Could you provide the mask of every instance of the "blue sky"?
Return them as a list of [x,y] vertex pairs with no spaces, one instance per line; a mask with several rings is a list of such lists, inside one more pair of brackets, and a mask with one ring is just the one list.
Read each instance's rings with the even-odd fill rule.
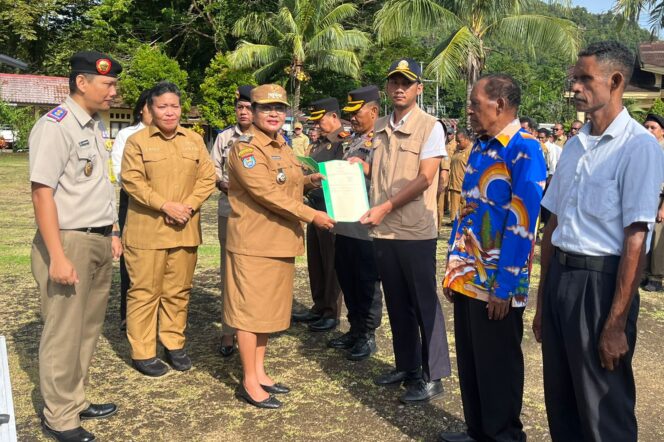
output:
[[[614,0],[571,0],[572,5],[577,6],[585,7],[589,11],[594,13],[598,13],[605,12],[611,9],[615,3]],[[641,27],[648,29],[648,14],[642,14],[639,21]]]

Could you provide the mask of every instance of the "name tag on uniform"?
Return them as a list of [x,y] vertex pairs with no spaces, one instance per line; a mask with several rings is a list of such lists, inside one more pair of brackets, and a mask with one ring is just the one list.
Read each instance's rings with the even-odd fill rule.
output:
[[90,146],[90,143],[88,139],[81,141],[78,143],[79,147],[84,148],[86,148]]

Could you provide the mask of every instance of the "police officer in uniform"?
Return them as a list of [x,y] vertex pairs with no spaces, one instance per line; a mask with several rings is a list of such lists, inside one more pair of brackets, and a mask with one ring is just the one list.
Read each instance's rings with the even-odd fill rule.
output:
[[[340,223],[335,226],[335,267],[348,311],[348,320],[350,324],[350,331],[328,342],[329,347],[349,349],[348,360],[363,360],[376,352],[375,329],[380,325],[382,313],[382,295],[372,242],[367,226],[360,223]],[[380,98],[378,86],[371,85],[354,90],[349,93],[347,106],[342,109],[352,115],[350,119],[353,130],[353,136],[344,155],[344,159],[356,157],[370,163],[373,151],[374,124],[379,115]],[[370,179],[366,178],[367,192],[370,186]]]
[[106,417],[116,413],[117,407],[113,404],[92,404],[86,397],[84,388],[96,343],[102,329],[112,277],[112,259],[118,259],[122,253],[116,207],[115,191],[109,177],[109,154],[105,147],[108,135],[97,112],[109,109],[116,92],[117,77],[122,69],[119,63],[107,55],[97,52],[77,52],[70,60],[70,96],[60,105],[41,118],[33,128],[29,139],[30,153],[30,177],[37,230],[31,251],[32,271],[40,291],[42,317],[44,324],[40,343],[39,358],[40,389],[44,402],[42,428],[47,435],[59,441],[94,441],[95,436],[81,427],[80,420]]
[[269,334],[287,329],[290,325],[293,290],[295,256],[304,253],[302,221],[323,229],[331,229],[335,223],[325,212],[317,211],[303,204],[303,189],[320,186],[322,176],[318,174],[303,176],[301,165],[278,131],[285,121],[288,104],[286,92],[281,86],[269,84],[256,87],[251,94],[254,118],[252,133],[243,135],[229,152],[229,174],[230,178],[229,197],[231,209],[228,226],[228,244],[226,274],[226,289],[224,293],[224,322],[237,329],[238,344],[243,368],[243,378],[236,391],[237,397],[259,408],[279,408],[282,404],[272,394],[287,394],[289,388],[274,381],[265,371],[264,362]]
[[[293,321],[311,322],[308,327],[312,331],[326,331],[334,329],[338,325],[341,308],[341,292],[334,265],[334,234],[328,231],[319,230],[310,224],[307,228],[307,259],[311,290],[314,303],[311,310],[293,315]],[[344,151],[350,141],[350,134],[344,131],[341,124],[339,103],[336,98],[324,98],[311,103],[312,110],[309,120],[317,123],[323,137],[320,142],[312,147],[309,156],[318,162],[342,159]],[[310,204],[315,210],[326,211],[322,189],[316,189],[308,192],[307,197]]]
[[[243,85],[236,90],[235,113],[237,124],[230,126],[218,134],[212,149],[211,155],[216,174],[216,185],[220,192],[218,206],[218,237],[220,245],[220,270],[222,299],[225,285],[225,270],[227,230],[228,218],[230,214],[230,205],[227,194],[229,185],[228,168],[228,153],[232,147],[242,135],[251,130],[253,117],[251,105],[251,90],[255,87],[248,85]],[[222,336],[219,351],[222,356],[227,357],[232,355],[234,351],[235,330],[222,321]],[[223,303],[222,305],[222,318],[223,316]]]
[[165,348],[165,360],[177,371],[190,370],[192,363],[185,350],[185,331],[187,320],[189,298],[197,257],[197,247],[201,244],[200,207],[215,189],[215,171],[201,135],[180,126],[180,91],[174,83],[161,82],[152,89],[148,102],[153,119],[152,125],[130,137],[125,148],[121,170],[122,184],[130,199],[123,236],[127,269],[132,282],[127,301],[127,335],[131,348],[132,365],[142,374],[155,377],[164,375],[169,367],[157,357],[157,336]]

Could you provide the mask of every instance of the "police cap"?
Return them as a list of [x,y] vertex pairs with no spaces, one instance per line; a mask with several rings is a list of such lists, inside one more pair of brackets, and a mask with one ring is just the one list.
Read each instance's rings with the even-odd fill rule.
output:
[[254,86],[250,85],[243,85],[238,87],[235,94],[235,103],[237,104],[238,101],[244,101],[251,102],[251,92],[254,88]]
[[308,118],[309,121],[315,121],[319,120],[328,112],[334,112],[338,115],[340,115],[340,109],[339,104],[337,99],[332,97],[328,97],[313,102],[309,105],[312,109],[309,117]]
[[399,74],[404,76],[413,82],[422,82],[421,73],[422,75],[420,64],[412,58],[403,58],[394,62],[390,67],[386,78]]
[[644,123],[648,121],[652,121],[657,123],[660,127],[660,128],[664,129],[664,117],[654,114],[648,114],[645,119]]
[[117,77],[122,71],[122,67],[119,62],[108,55],[97,51],[82,51],[74,54],[70,59],[70,70],[72,74],[89,74],[100,75],[110,77]]
[[346,112],[356,112],[365,104],[373,101],[380,102],[379,88],[374,85],[371,85],[350,91],[347,100],[347,104],[342,110]]

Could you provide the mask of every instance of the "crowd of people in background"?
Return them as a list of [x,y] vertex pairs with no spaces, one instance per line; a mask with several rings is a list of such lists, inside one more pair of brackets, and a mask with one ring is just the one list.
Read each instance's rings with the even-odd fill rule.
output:
[[[631,362],[635,344],[640,285],[647,290],[661,290],[664,273],[664,243],[661,227],[664,216],[664,116],[648,115],[643,126],[630,117],[621,100],[632,73],[634,55],[620,42],[599,42],[580,52],[571,77],[575,105],[588,120],[539,126],[532,118],[518,115],[522,89],[510,75],[483,75],[472,87],[468,110],[469,127],[451,126],[419,109],[417,99],[424,87],[420,64],[409,57],[398,58],[387,70],[384,88],[391,110],[381,117],[380,87],[371,84],[348,92],[346,104],[328,96],[310,103],[307,119],[294,120],[290,136],[283,130],[290,101],[284,88],[275,84],[238,86],[234,104],[236,124],[220,131],[209,154],[201,136],[181,125],[181,92],[167,80],[142,93],[133,111],[133,125],[120,131],[109,154],[108,135],[97,113],[111,106],[121,65],[105,53],[81,52],[71,57],[70,98],[37,121],[30,138],[30,176],[37,229],[32,250],[32,270],[41,294],[44,325],[39,356],[44,432],[58,441],[94,441],[94,435],[81,427],[81,420],[112,416],[118,409],[113,403],[92,404],[85,396],[87,374],[104,319],[111,281],[112,259],[121,259],[121,321],[130,345],[132,366],[146,377],[161,377],[171,369],[187,371],[196,363],[187,355],[185,331],[201,233],[201,206],[216,190],[222,309],[219,355],[226,358],[239,353],[243,374],[235,392],[237,398],[261,409],[280,409],[291,389],[269,375],[265,363],[270,335],[302,321],[313,334],[336,330],[345,303],[350,330],[326,340],[352,363],[370,358],[377,350],[376,337],[385,302],[396,366],[372,379],[378,387],[401,385],[398,400],[407,405],[428,402],[445,396],[442,381],[452,372],[445,320],[437,288],[453,306],[456,359],[466,431],[440,433],[440,442],[526,441],[521,415],[524,382],[523,331],[536,243],[541,235],[541,270],[533,332],[542,347],[547,418],[553,441],[637,440],[634,379]],[[325,177],[306,164],[309,158],[319,163],[337,160],[360,164],[370,208],[357,222],[337,222],[329,216],[322,184]],[[312,304],[304,311],[292,311],[295,259],[306,252]],[[444,273],[436,275],[437,240],[451,226]],[[121,187],[118,211],[111,175]],[[342,116],[348,116],[350,128],[343,127]],[[641,278],[648,250],[648,271]]]

